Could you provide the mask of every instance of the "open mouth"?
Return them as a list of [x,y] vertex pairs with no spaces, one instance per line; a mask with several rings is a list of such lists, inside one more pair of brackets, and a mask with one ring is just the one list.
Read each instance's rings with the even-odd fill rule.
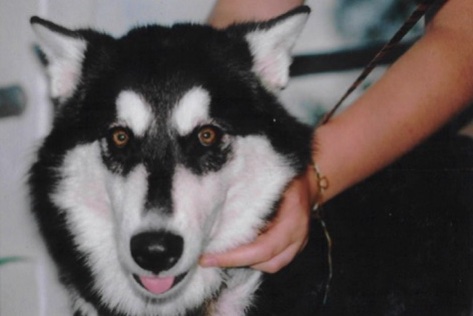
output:
[[175,277],[171,276],[167,277],[149,276],[139,276],[134,274],[133,277],[138,284],[146,290],[151,293],[157,295],[167,292],[181,282],[188,273],[184,273]]

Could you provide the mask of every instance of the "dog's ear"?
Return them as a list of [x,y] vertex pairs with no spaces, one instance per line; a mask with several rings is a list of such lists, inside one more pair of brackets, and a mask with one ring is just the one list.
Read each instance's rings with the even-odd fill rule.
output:
[[250,50],[253,56],[254,62],[253,71],[259,76],[263,83],[270,91],[277,92],[286,86],[289,78],[289,68],[292,61],[291,55],[292,49],[308,18],[310,11],[309,7],[305,6],[301,6],[281,16],[266,22],[252,24],[246,31],[245,38],[249,44]]
[[47,62],[47,69],[50,80],[50,92],[52,98],[62,101],[70,97],[73,93],[80,79],[83,59],[85,51],[87,47],[87,42],[78,32],[70,30],[38,17],[32,17],[30,21],[33,28],[39,40],[41,50],[45,55]]

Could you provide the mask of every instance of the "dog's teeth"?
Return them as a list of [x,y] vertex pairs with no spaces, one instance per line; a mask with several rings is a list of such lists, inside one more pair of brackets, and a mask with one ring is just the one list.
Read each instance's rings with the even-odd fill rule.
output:
[[170,289],[171,289],[174,283],[174,277],[148,277],[143,276],[139,277],[141,283],[145,289],[154,294],[161,294],[166,292]]

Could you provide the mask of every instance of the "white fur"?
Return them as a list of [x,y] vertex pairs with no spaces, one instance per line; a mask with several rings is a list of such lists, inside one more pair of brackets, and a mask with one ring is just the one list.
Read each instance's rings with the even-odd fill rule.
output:
[[[159,312],[163,315],[178,315],[199,304],[218,289],[222,280],[218,269],[206,269],[198,267],[197,260],[202,251],[223,251],[248,241],[256,236],[258,227],[264,224],[263,219],[277,200],[286,183],[293,176],[293,172],[283,157],[274,152],[267,139],[262,136],[250,136],[233,139],[234,156],[222,170],[205,176],[198,176],[181,166],[177,168],[173,181],[173,215],[168,217],[143,210],[144,200],[148,189],[147,172],[143,165],[138,165],[125,178],[108,172],[101,161],[99,142],[78,146],[67,154],[61,169],[61,180],[52,196],[54,203],[66,211],[67,221],[79,250],[87,254],[88,262],[96,280],[96,288],[110,307],[132,314],[152,315]],[[147,273],[136,266],[129,254],[129,240],[134,233],[151,228],[159,229],[164,228],[175,231],[183,236],[185,243],[182,257],[174,267],[162,275],[176,275],[189,271],[188,276],[173,290],[161,297],[175,298],[158,304],[147,304],[137,293],[140,289],[131,278],[131,273]],[[218,309],[222,311],[237,310],[248,303],[246,297],[256,289],[257,282],[250,282],[245,278],[239,282],[238,278],[231,281],[223,301],[218,303]]]
[[100,316],[97,311],[93,305],[85,301],[81,296],[76,293],[70,293],[71,301],[73,302],[72,304],[73,312],[80,311],[81,315],[92,316]]
[[62,179],[52,197],[55,204],[65,210],[69,226],[79,250],[85,252],[88,256],[88,263],[93,272],[94,276],[97,280],[96,284],[97,288],[111,305],[121,304],[120,299],[124,300],[124,305],[128,300],[126,295],[134,295],[128,288],[128,281],[121,269],[115,241],[115,232],[112,208],[106,186],[106,172],[101,161],[99,144],[96,142],[91,144],[79,146],[69,152],[66,156],[61,171]]
[[60,33],[55,32],[44,26],[39,24],[33,24],[34,29],[41,41],[41,48],[46,55],[49,63],[47,68],[50,79],[50,93],[52,97],[63,101],[68,98],[71,97],[80,79],[82,67],[82,63],[87,45],[86,41],[82,39],[66,36]]
[[[184,256],[175,268],[179,269],[179,265],[190,265],[202,251],[218,252],[227,250],[241,244],[249,242],[257,235],[259,229],[264,223],[264,218],[269,215],[273,206],[278,200],[285,186],[295,174],[287,159],[276,153],[265,136],[249,136],[245,137],[235,137],[232,141],[232,157],[221,170],[202,176],[196,175],[179,165],[173,178],[172,193],[174,209],[170,223],[170,227],[182,234],[185,240]],[[191,257],[191,262],[186,264],[187,257]]]
[[[180,270],[194,264],[202,252],[224,251],[247,242],[253,239],[279,197],[287,182],[295,175],[285,158],[276,153],[264,136],[250,136],[248,137],[238,137],[233,140],[234,157],[220,171],[203,176],[197,176],[182,167],[177,168],[173,183],[173,192],[174,214],[171,220],[171,226],[183,236],[185,241],[184,253],[180,261],[172,270]],[[250,301],[251,295],[257,288],[259,276],[251,273],[246,277],[232,279],[228,284],[224,300],[217,302],[219,312],[215,315],[238,315]],[[209,280],[208,269],[198,268],[195,272],[195,278],[186,285],[194,298],[202,297],[216,290],[221,280],[212,275],[212,281]]]
[[[140,219],[141,207],[147,187],[145,171],[143,166],[137,166],[126,179],[122,179],[107,172],[101,161],[99,142],[76,147],[67,154],[61,170],[62,179],[52,197],[53,202],[66,211],[69,228],[75,238],[78,249],[87,254],[88,264],[92,270],[95,280],[95,288],[101,295],[103,299],[111,308],[115,308],[131,315],[154,315],[158,312],[163,315],[176,315],[185,310],[185,306],[176,303],[158,305],[150,304],[137,295],[137,289],[131,277],[131,271],[127,270],[130,260],[121,248],[126,248],[132,231],[140,226]],[[83,302],[75,303],[84,307]]]
[[[67,154],[61,169],[61,180],[51,198],[56,205],[65,211],[69,227],[79,250],[87,254],[88,263],[94,275],[96,288],[108,305],[131,315],[178,315],[183,314],[186,310],[199,304],[217,289],[221,281],[220,272],[216,269],[204,269],[196,266],[198,253],[191,254],[194,262],[187,261],[179,266],[184,269],[198,269],[182,282],[183,286],[190,284],[183,293],[169,293],[175,295],[175,299],[157,304],[149,304],[137,295],[138,287],[131,278],[131,272],[142,273],[129,256],[128,244],[133,233],[153,222],[156,229],[162,220],[143,218],[142,207],[147,188],[147,180],[146,171],[142,165],[137,166],[126,178],[110,174],[101,163],[99,142],[95,142],[91,144],[78,146]],[[84,310],[91,309],[82,299],[76,299],[74,305]],[[181,231],[185,229],[186,223],[170,223]],[[185,236],[189,243],[193,236]]]
[[116,102],[117,112],[117,116],[119,121],[127,126],[132,129],[133,133],[138,136],[143,136],[145,132],[149,127],[151,123],[152,113],[151,107],[146,102],[140,95],[132,91],[126,90],[128,91],[122,91],[118,96]]
[[278,200],[286,184],[295,176],[295,172],[290,165],[287,159],[274,151],[269,142],[264,136],[237,137],[233,145],[234,159],[228,163],[229,172],[228,187],[226,194],[226,201],[213,228],[210,241],[206,251],[211,252],[221,252],[253,240],[256,236],[260,227],[264,224],[264,218],[269,215],[271,208]]
[[289,78],[289,67],[291,63],[291,51],[299,34],[302,30],[308,17],[308,13],[294,15],[281,21],[271,28],[260,28],[246,35],[246,40],[248,41],[254,60],[253,70],[261,79],[263,83],[270,91],[274,92],[278,91],[286,86]]
[[238,270],[230,271],[231,277],[227,283],[227,287],[221,294],[213,312],[217,316],[244,316],[247,309],[251,306],[254,293],[260,284],[260,280],[262,273],[258,271],[249,269],[243,270]]
[[207,91],[200,87],[195,87],[186,92],[185,94],[178,103],[173,112],[172,119],[173,127],[177,130],[180,135],[185,135],[189,133],[197,126],[203,124],[209,120],[209,113],[210,97]]

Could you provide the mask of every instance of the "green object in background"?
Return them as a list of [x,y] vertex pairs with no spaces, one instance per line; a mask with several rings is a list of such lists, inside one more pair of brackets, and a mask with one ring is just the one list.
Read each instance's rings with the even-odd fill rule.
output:
[[26,258],[24,257],[19,257],[15,256],[13,257],[6,257],[0,258],[0,266],[2,266],[9,263],[17,262],[26,260]]
[[14,85],[6,87],[0,87],[0,117],[17,116],[23,113],[26,107],[26,95],[24,90],[18,85]]

